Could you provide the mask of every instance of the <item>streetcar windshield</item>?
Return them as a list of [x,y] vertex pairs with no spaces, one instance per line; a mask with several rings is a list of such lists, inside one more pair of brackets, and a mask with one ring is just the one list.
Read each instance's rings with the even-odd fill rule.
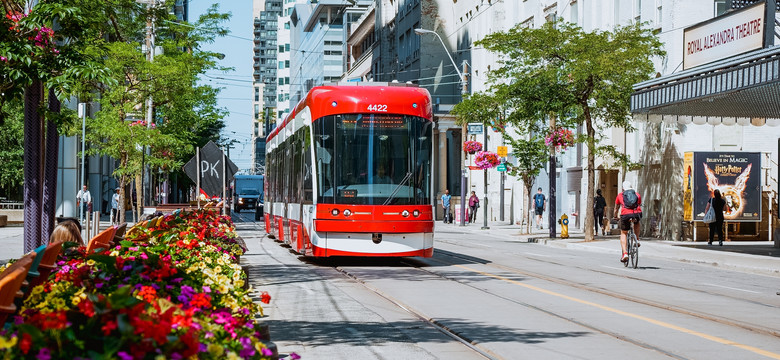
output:
[[431,159],[432,123],[422,118],[404,115],[376,114],[347,114],[327,116],[313,122],[319,203],[372,205],[421,205],[430,204]]

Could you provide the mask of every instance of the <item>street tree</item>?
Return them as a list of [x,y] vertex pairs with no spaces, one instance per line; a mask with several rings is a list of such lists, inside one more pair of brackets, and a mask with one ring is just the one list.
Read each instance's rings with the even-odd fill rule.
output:
[[[104,69],[101,65],[102,57],[101,45],[119,28],[125,17],[117,16],[118,12],[135,5],[134,0],[42,0],[36,1],[0,0],[3,13],[0,19],[0,106],[7,102],[24,99],[24,155],[25,251],[29,251],[41,244],[49,235],[53,227],[56,198],[58,144],[60,125],[73,117],[60,112],[60,100],[70,97],[84,83],[107,79]],[[48,111],[44,110],[43,101],[48,102]]]
[[[560,21],[546,23],[539,28],[529,28],[519,25],[505,32],[493,33],[474,43],[500,55],[500,66],[489,73],[489,78],[495,89],[506,93],[511,100],[512,108],[516,109],[510,122],[522,128],[528,124],[539,123],[551,118],[558,119],[556,126],[571,127],[582,124],[585,133],[579,138],[587,147],[587,209],[592,209],[595,186],[595,156],[610,150],[599,143],[604,132],[611,128],[620,128],[630,132],[634,130],[630,120],[630,97],[634,84],[649,79],[654,72],[653,57],[666,56],[661,43],[651,30],[641,24],[619,26],[607,31],[597,30],[586,32],[580,26]],[[592,240],[594,235],[594,217],[592,211],[587,211],[584,223],[586,240]]]
[[531,233],[531,194],[534,181],[544,167],[547,160],[549,150],[544,146],[544,136],[546,129],[537,121],[526,121],[524,117],[523,108],[518,108],[517,99],[509,92],[510,88],[506,84],[493,82],[491,87],[488,91],[473,93],[454,107],[452,111],[458,118],[457,122],[462,125],[468,122],[481,122],[487,127],[498,119],[502,119],[516,125],[509,129],[501,127],[501,135],[509,144],[516,160],[514,164],[507,164],[507,173],[523,181],[526,213],[524,217],[526,221],[526,232]]

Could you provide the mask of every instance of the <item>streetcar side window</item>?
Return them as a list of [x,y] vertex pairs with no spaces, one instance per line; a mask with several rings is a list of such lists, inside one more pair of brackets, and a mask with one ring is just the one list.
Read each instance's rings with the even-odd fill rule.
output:
[[303,131],[303,149],[304,153],[303,176],[303,183],[304,203],[310,204],[313,202],[312,163],[311,149],[312,145],[311,138],[311,128],[308,126],[304,126]]

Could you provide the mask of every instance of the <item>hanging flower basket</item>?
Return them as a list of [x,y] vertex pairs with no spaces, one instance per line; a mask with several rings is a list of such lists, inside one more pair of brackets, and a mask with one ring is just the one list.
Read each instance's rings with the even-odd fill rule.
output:
[[475,159],[475,163],[478,168],[483,169],[489,169],[497,166],[500,164],[500,160],[497,154],[492,152],[486,151],[481,151],[476,154]]
[[545,137],[545,145],[551,147],[555,147],[557,151],[562,151],[566,149],[574,144],[574,135],[572,131],[568,129],[564,128],[557,128]]
[[477,152],[482,150],[482,145],[480,142],[474,141],[465,141],[463,147],[465,152],[466,152],[470,154],[474,154]]

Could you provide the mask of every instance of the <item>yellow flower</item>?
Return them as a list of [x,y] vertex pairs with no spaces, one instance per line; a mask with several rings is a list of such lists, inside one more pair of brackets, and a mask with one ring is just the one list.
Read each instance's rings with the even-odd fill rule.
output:
[[166,357],[163,355],[157,355],[155,358],[155,360],[166,360]]
[[86,264],[90,266],[93,266],[97,263],[94,260],[90,259],[86,261]]
[[116,250],[113,251],[108,255],[113,256],[118,256],[119,254],[120,253]]
[[241,358],[234,352],[230,351],[229,353],[228,351],[227,358],[229,360],[240,360]]
[[224,348],[217,344],[212,344],[214,343],[210,344],[209,344],[207,349],[208,349],[209,354],[216,357],[222,356],[224,352]]
[[17,344],[18,338],[16,337],[12,337],[8,339],[2,336],[0,336],[0,349],[8,349],[12,348]]

